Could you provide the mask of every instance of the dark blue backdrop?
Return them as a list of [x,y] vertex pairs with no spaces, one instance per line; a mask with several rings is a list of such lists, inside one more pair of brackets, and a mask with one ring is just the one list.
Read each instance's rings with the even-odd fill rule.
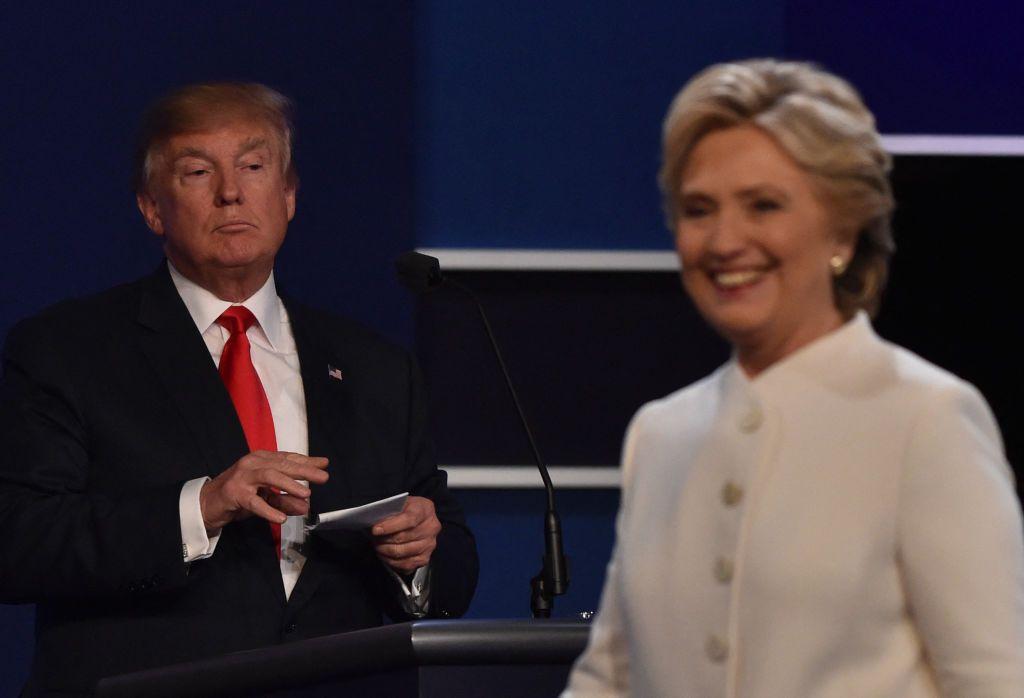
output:
[[851,80],[863,93],[883,133],[1024,134],[1024,66],[1016,33],[1024,24],[1024,4],[1003,0],[983,0],[977,3],[881,2],[786,0],[663,1],[639,3],[605,0],[597,2],[527,3],[422,3],[416,20],[417,117],[416,202],[417,240],[425,246],[575,248],[669,248],[653,180],[659,157],[660,124],[671,97],[694,72],[715,61],[768,55],[815,61]]
[[[1017,3],[973,3],[969,10],[943,9],[933,3],[808,2],[804,0],[626,1],[606,0],[549,4],[409,1],[293,2],[207,2],[78,4],[51,2],[8,4],[0,28],[0,72],[5,100],[2,135],[0,336],[19,318],[63,297],[96,290],[150,271],[161,254],[136,212],[127,182],[130,132],[144,104],[173,85],[203,79],[252,79],[272,84],[294,97],[299,107],[297,159],[302,179],[298,211],[277,271],[282,285],[293,294],[355,316],[403,342],[412,338],[410,301],[391,279],[390,259],[411,246],[667,248],[654,185],[660,122],[670,97],[689,75],[714,60],[770,54],[817,60],[852,79],[862,89],[886,133],[1022,133],[1024,66],[1017,49],[1023,12]],[[533,510],[540,508],[539,492],[466,492],[463,497],[480,540],[484,569],[473,615],[526,615],[525,581],[538,564],[539,544]],[[594,608],[610,543],[615,492],[569,493],[562,499],[576,579],[571,597],[558,606],[565,612]],[[28,609],[0,606],[0,696],[14,692],[24,676],[31,636]]]

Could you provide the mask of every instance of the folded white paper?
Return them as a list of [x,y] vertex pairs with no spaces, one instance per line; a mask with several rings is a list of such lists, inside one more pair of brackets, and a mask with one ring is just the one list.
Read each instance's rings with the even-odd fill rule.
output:
[[306,531],[351,530],[364,530],[381,520],[390,516],[401,512],[408,497],[408,491],[387,498],[351,508],[327,512],[319,514],[315,522],[306,525]]

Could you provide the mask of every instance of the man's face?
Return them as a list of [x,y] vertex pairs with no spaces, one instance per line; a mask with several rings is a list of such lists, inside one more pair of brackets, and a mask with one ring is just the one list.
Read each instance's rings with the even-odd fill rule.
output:
[[295,213],[295,187],[285,182],[278,142],[270,128],[260,122],[234,121],[204,131],[173,136],[156,154],[152,176],[146,190],[137,196],[138,205],[149,227],[163,239],[167,257],[183,275],[215,293],[226,285],[243,286],[251,293],[258,289],[272,269],[275,256],[283,241],[288,223]]

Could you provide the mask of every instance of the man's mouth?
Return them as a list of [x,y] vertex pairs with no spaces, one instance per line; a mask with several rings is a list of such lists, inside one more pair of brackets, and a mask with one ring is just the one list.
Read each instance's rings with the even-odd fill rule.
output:
[[252,224],[246,221],[238,220],[229,221],[219,225],[215,228],[215,232],[224,233],[234,233],[243,232],[254,227]]

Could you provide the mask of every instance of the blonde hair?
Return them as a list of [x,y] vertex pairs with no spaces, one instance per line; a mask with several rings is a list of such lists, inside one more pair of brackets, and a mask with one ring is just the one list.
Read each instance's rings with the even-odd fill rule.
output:
[[155,155],[158,149],[174,136],[203,130],[236,120],[261,122],[270,127],[277,142],[282,171],[290,186],[297,186],[298,179],[293,160],[293,144],[294,132],[291,101],[282,94],[262,83],[213,82],[188,85],[177,89],[157,100],[145,112],[137,134],[133,163],[133,187],[138,194],[147,187],[153,172]]
[[811,64],[763,59],[712,65],[691,79],[675,97],[663,123],[662,165],[658,176],[667,223],[674,232],[679,217],[681,179],[688,157],[699,140],[712,131],[750,123],[766,131],[818,184],[835,211],[842,233],[856,237],[855,252],[844,273],[834,278],[834,301],[841,313],[848,318],[861,308],[876,314],[888,274],[889,260],[895,249],[890,221],[894,204],[888,177],[892,160],[884,149],[872,115],[850,83]]

